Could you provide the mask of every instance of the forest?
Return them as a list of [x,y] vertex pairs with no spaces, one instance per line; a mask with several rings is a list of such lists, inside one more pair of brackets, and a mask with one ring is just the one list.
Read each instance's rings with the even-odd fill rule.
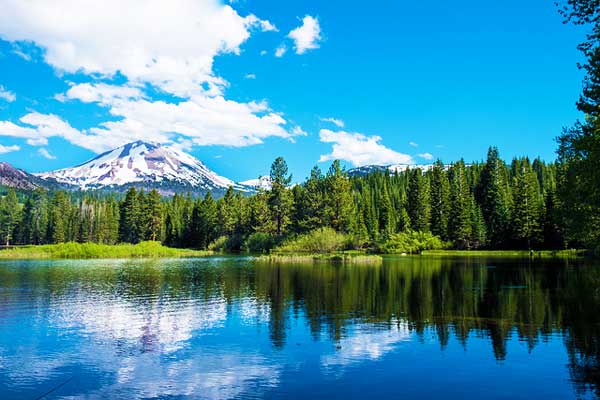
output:
[[420,233],[424,240],[434,238],[445,247],[461,249],[560,249],[568,246],[589,247],[594,246],[568,224],[573,219],[572,209],[562,201],[560,183],[566,170],[561,163],[546,163],[540,159],[516,158],[508,165],[502,160],[496,148],[490,147],[485,162],[466,164],[462,160],[450,165],[438,161],[425,171],[418,168],[392,173],[379,171],[363,176],[349,176],[338,161],[333,162],[325,174],[315,166],[304,183],[293,185],[285,160],[279,156],[271,166],[272,188],[247,196],[230,188],[223,197],[215,200],[209,192],[203,199],[179,194],[164,199],[156,189],[148,192],[132,188],[124,195],[87,192],[46,191],[40,190],[27,192],[8,189],[0,202],[0,233],[5,244],[51,244],[69,242],[114,244],[159,241],[168,246],[233,251],[265,251],[301,235],[325,228],[345,235],[344,249],[386,250],[403,233]]

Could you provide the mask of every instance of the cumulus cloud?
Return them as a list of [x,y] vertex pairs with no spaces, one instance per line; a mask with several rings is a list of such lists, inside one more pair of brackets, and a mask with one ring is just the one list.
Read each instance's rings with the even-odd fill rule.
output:
[[20,150],[20,147],[16,145],[6,146],[0,144],[0,154],[4,154]]
[[329,117],[325,117],[327,118],[318,118],[323,122],[328,122],[333,124],[340,128],[343,128],[345,125],[344,121],[340,119]]
[[39,149],[38,150],[38,154],[47,159],[52,160],[56,159],[56,157],[49,152],[46,148],[41,148]]
[[52,137],[60,137],[76,145],[96,152],[100,152],[106,150],[106,146],[88,135],[74,128],[67,122],[55,115],[51,114],[43,114],[34,112],[25,115],[19,120],[24,126],[15,124],[9,121],[0,121],[0,136],[5,136],[26,139],[27,144],[34,146],[44,146],[48,144],[48,139]]
[[6,89],[1,85],[0,86],[0,99],[1,99],[8,102],[14,102],[16,99],[16,95],[12,92]]
[[249,73],[244,76],[246,80],[247,79],[256,79],[256,75],[253,73]]
[[[240,16],[236,10],[218,0],[175,0],[167,2],[156,0],[106,0],[100,5],[96,0],[57,0],[52,2],[0,0],[0,38],[14,43],[33,43],[43,51],[41,57],[61,73],[87,74],[91,82],[72,85],[68,91],[55,96],[58,101],[80,101],[105,107],[113,118],[93,127],[80,131],[58,116],[33,112],[22,117],[18,123],[0,120],[0,136],[11,136],[26,139],[29,145],[45,146],[49,137],[61,137],[76,145],[98,152],[138,139],[170,143],[178,137],[196,145],[246,146],[261,143],[268,137],[278,137],[292,140],[299,128],[289,124],[282,114],[271,109],[265,101],[238,102],[226,99],[224,92],[229,83],[213,72],[213,61],[216,56],[228,53],[239,54],[242,46],[254,31],[277,31],[273,24],[254,15]],[[152,88],[173,95],[177,99],[155,101]],[[126,78],[125,83],[118,85],[105,82],[118,75]]]
[[277,137],[291,140],[295,137],[306,134],[299,126],[292,126],[278,113],[272,110],[266,101],[242,103],[228,100],[221,96],[210,97],[199,95],[178,103],[171,103],[164,101],[153,101],[145,98],[134,88],[115,87],[108,85],[81,84],[72,86],[64,95],[65,100],[76,100],[87,103],[95,103],[108,109],[109,113],[119,119],[105,122],[84,132],[71,127],[67,122],[54,115],[31,113],[21,118],[20,122],[27,126],[17,125],[9,121],[0,122],[0,136],[24,137],[30,145],[46,146],[48,137],[57,136],[62,137],[74,144],[96,152],[101,152],[138,139],[164,143],[185,141],[187,149],[192,145],[222,145],[236,147],[260,144],[268,137]]
[[423,153],[417,154],[419,155],[417,156],[423,159],[428,160],[428,161],[433,160],[434,156],[430,153],[427,152]]
[[294,41],[295,50],[297,54],[304,54],[306,51],[319,48],[321,39],[321,28],[318,19],[307,14],[302,20],[302,25],[289,32],[288,37]]
[[378,165],[399,164],[413,164],[414,162],[410,155],[400,153],[386,147],[380,143],[382,137],[376,136],[369,136],[359,133],[353,133],[342,131],[335,132],[327,129],[320,130],[320,141],[326,143],[332,143],[332,153],[321,155],[319,162],[338,159],[347,161],[356,166],[361,166],[374,164]]
[[414,142],[415,141],[410,141],[409,144],[412,147],[417,148],[419,147],[418,143]]
[[170,93],[181,95],[196,93],[206,84],[215,87],[223,86],[223,80],[212,73],[213,58],[221,53],[240,53],[240,46],[249,38],[251,29],[268,30],[275,29],[273,25],[253,15],[242,17],[231,6],[222,4],[217,0],[173,0],[168,2],[139,0],[106,0],[99,4],[96,0],[19,1],[11,0],[0,0],[0,38],[14,42],[32,41],[45,50],[43,56],[46,62],[59,70],[70,73],[98,74],[102,76],[112,76],[119,72],[133,82],[148,82]]
[[284,45],[280,45],[275,51],[275,57],[279,58],[283,57],[283,56],[287,51],[287,47]]

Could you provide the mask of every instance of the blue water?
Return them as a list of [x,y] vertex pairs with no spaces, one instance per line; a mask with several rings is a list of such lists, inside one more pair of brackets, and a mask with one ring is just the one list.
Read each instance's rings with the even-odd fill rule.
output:
[[600,393],[600,267],[591,262],[536,262],[495,259],[388,258],[383,265],[330,265],[300,266],[259,264],[244,256],[190,260],[132,261],[25,261],[0,263],[0,399],[151,398],[177,399],[318,398],[521,399],[545,399],[596,398]]

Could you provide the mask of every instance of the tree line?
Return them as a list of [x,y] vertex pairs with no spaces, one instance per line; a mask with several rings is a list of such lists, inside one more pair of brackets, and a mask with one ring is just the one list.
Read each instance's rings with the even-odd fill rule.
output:
[[229,188],[223,197],[216,199],[208,192],[202,199],[180,193],[165,199],[155,190],[147,191],[130,188],[124,196],[37,190],[17,193],[10,189],[0,202],[0,234],[5,244],[49,244],[66,242],[133,243],[148,240],[156,240],[173,247],[207,248],[211,246],[234,251],[245,249],[258,251],[268,249],[286,238],[324,227],[330,227],[351,237],[354,248],[369,248],[397,233],[409,231],[428,232],[461,249],[486,248],[557,248],[581,244],[566,234],[564,212],[557,197],[557,164],[517,157],[509,165],[502,161],[496,148],[490,147],[486,162],[467,165],[461,160],[448,166],[439,161],[425,170],[414,168],[392,173],[380,171],[363,176],[349,176],[339,161],[334,161],[325,174],[316,165],[303,183],[294,185],[285,160],[279,156],[272,165],[270,175],[272,188],[248,196]]

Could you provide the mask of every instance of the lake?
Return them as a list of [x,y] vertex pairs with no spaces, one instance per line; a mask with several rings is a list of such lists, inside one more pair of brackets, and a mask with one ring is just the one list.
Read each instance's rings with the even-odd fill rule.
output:
[[396,257],[385,258],[383,265],[285,265],[259,264],[247,257],[213,257],[204,259],[176,260],[13,261],[0,263],[0,399],[193,398],[220,399],[276,398],[297,399],[337,398],[500,399],[584,399],[600,397],[600,264],[589,261],[533,261],[512,259]]

